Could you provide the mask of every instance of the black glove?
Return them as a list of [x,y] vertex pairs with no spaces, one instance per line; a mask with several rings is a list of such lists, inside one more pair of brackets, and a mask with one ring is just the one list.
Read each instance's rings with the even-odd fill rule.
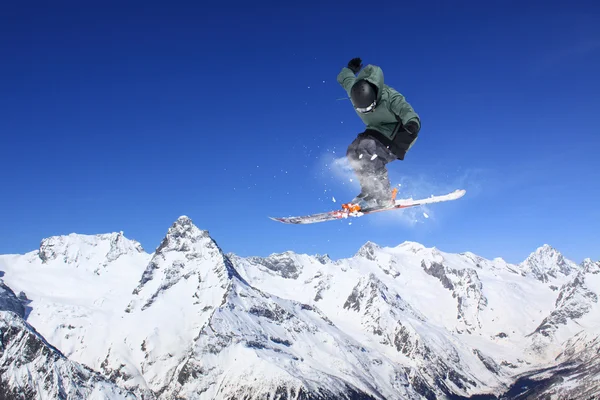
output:
[[414,121],[409,121],[408,123],[404,125],[404,129],[412,135],[417,135],[420,129],[419,125]]
[[362,60],[359,58],[353,58],[353,59],[349,61],[347,67],[355,74],[357,74],[360,70],[362,67]]

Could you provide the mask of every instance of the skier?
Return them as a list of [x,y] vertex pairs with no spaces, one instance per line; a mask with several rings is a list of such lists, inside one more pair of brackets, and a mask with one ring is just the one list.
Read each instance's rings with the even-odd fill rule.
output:
[[393,204],[392,193],[386,165],[395,160],[403,160],[406,153],[415,142],[421,127],[420,119],[411,106],[399,92],[385,84],[382,68],[374,65],[368,65],[363,69],[361,58],[352,58],[338,75],[337,80],[349,95],[356,112],[366,126],[366,130],[358,135],[347,149],[347,158],[360,183],[361,191],[351,202],[365,209],[376,207],[383,207]]

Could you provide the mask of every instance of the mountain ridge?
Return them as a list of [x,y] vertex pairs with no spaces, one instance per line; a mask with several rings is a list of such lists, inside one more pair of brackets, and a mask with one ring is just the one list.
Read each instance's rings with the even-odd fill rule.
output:
[[[221,396],[225,398],[285,392],[284,398],[318,398],[337,397],[393,398],[403,392],[404,398],[439,398],[482,394],[497,396],[510,389],[520,375],[556,364],[554,358],[568,349],[568,340],[583,331],[592,337],[600,332],[593,317],[597,305],[599,266],[590,259],[576,265],[550,246],[541,246],[520,264],[510,264],[500,258],[489,260],[469,252],[451,254],[410,241],[388,248],[367,241],[352,257],[335,260],[326,255],[298,254],[290,251],[262,257],[242,257],[223,252],[208,232],[198,229],[186,215],[175,220],[154,252],[149,253],[121,233],[82,236],[69,235],[69,240],[53,237],[51,245],[23,255],[0,256],[0,268],[9,284],[29,299],[30,319],[51,342],[70,356],[113,379],[117,384],[145,398]],[[244,354],[250,364],[232,374],[219,367]],[[357,354],[362,370],[354,370],[334,354]],[[287,385],[271,385],[260,372],[275,371]],[[35,277],[57,275],[46,288]],[[56,298],[53,290],[63,287],[70,298]],[[541,326],[552,325],[553,335],[543,336]],[[253,382],[254,377],[270,390],[264,391]],[[332,371],[311,378],[311,371]],[[67,283],[78,282],[80,292]],[[338,360],[331,365],[322,359]],[[527,300],[530,308],[520,306]]]

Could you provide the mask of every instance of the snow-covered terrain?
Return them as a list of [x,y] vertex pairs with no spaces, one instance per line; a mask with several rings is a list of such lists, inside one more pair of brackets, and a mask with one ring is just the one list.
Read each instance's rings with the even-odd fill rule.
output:
[[[218,399],[259,398],[300,399],[403,399],[466,398],[475,394],[489,394],[491,398],[526,398],[526,393],[566,398],[591,398],[598,394],[600,326],[600,264],[587,259],[580,265],[567,260],[553,247],[544,244],[520,264],[510,264],[501,259],[488,260],[471,253],[452,254],[410,242],[383,248],[369,241],[353,257],[334,261],[327,256],[284,253],[261,257],[241,257],[222,251],[212,237],[184,216],[175,221],[153,253],[146,253],[139,244],[120,233],[96,235],[70,235],[43,239],[39,249],[23,255],[0,255],[0,302],[2,335],[9,326],[33,336],[64,362],[93,369],[106,377],[103,384],[82,383],[82,390],[106,390],[108,399],[122,387],[141,399]],[[19,374],[3,369],[0,384],[16,393]],[[68,371],[56,370],[57,379],[69,379]],[[0,358],[9,354],[2,341]]]
[[120,388],[100,374],[69,360],[58,350],[51,345],[31,326],[24,320],[26,299],[18,296],[0,280],[0,399],[84,399],[136,399],[133,394]]

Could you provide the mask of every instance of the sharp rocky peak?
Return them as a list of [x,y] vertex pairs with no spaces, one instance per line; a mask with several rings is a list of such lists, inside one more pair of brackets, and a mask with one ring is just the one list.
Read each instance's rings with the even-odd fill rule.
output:
[[[144,272],[133,294],[145,298],[145,303],[142,309],[149,307],[159,296],[178,283],[187,281],[191,291],[195,292],[203,290],[208,287],[218,287],[224,289],[230,279],[234,276],[243,281],[229,259],[214,240],[210,236],[208,231],[201,230],[193,224],[192,220],[185,215],[177,219],[168,230],[167,234],[155,252]],[[136,305],[133,301],[128,308],[130,312]]]
[[368,241],[360,248],[356,255],[358,257],[363,257],[369,260],[375,261],[376,257],[376,252],[381,249],[381,247],[375,243],[370,241]]
[[208,231],[199,229],[188,216],[180,216],[171,226],[161,243],[155,251],[156,254],[165,253],[171,251],[188,251],[192,249],[194,245],[205,240],[212,241]]
[[600,261],[594,263],[591,259],[587,258],[582,262],[581,267],[582,271],[585,273],[597,274],[600,273]]
[[536,249],[533,253],[535,255],[546,255],[551,257],[554,256],[560,255],[560,253],[557,249],[552,246],[548,244],[544,244]]
[[553,247],[547,244],[546,243],[528,256],[527,259],[520,264],[522,270],[526,273],[530,273],[537,279],[543,282],[546,282],[553,278],[558,278],[559,274],[565,276],[569,275],[577,268],[576,264],[564,258],[562,254]]

